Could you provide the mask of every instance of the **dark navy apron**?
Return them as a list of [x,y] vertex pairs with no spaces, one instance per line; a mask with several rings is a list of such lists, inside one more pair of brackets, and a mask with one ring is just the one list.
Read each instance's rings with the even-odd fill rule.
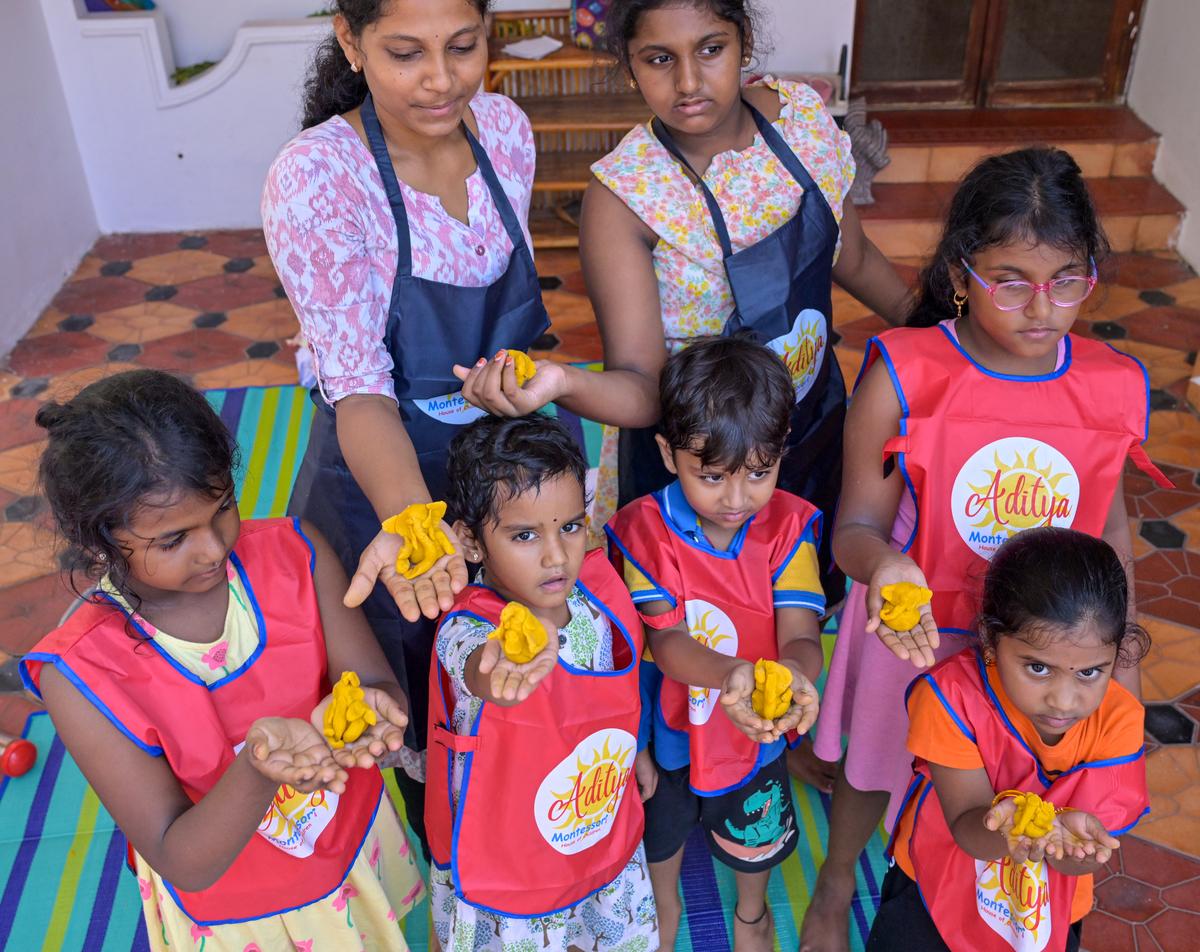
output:
[[[759,111],[743,100],[767,146],[804,190],[797,214],[763,240],[735,253],[718,201],[691,167],[659,118],[652,120],[652,130],[668,152],[690,172],[708,206],[721,248],[735,309],[722,331],[723,335],[748,334],[780,354],[792,373],[796,394],[788,443],[781,466],[779,486],[819,506],[825,518],[819,552],[823,586],[831,607],[844,597],[845,579],[833,564],[831,547],[832,523],[840,491],[842,460],[842,432],[846,409],[846,387],[832,345],[832,269],[839,227],[822,192],[781,135]],[[668,484],[673,478],[663,465],[653,438],[654,428],[621,431],[619,462],[619,498],[622,505]]]
[[[531,253],[516,215],[483,148],[464,123],[463,130],[513,246],[506,272],[488,287],[459,287],[413,276],[408,215],[370,95],[360,108],[363,126],[393,212],[398,240],[398,257],[385,334],[386,347],[394,363],[392,377],[402,419],[416,451],[426,484],[433,500],[445,499],[447,444],[462,425],[484,414],[465,402],[451,368],[455,363],[468,366],[502,348],[525,349],[549,326]],[[312,396],[317,406],[310,439],[288,510],[313,522],[331,544],[349,576],[356,570],[361,553],[380,530],[380,521],[346,465],[337,440],[334,412],[314,389]],[[428,677],[435,621],[405,622],[383,584],[378,584],[362,608],[409,700],[410,722],[405,744],[419,751],[426,747]]]

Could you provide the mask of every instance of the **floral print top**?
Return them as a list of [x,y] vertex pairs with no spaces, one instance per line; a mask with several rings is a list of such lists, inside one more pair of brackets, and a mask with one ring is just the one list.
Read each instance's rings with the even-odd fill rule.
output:
[[[721,248],[703,194],[653,134],[648,123],[634,128],[610,154],[592,166],[592,173],[660,237],[652,255],[658,282],[663,326],[669,349],[677,352],[690,338],[719,334],[735,305],[724,271]],[[715,156],[702,178],[721,208],[735,252],[760,241],[795,216],[804,191],[757,133],[752,145],[744,151],[731,150]],[[774,123],[820,189],[837,220],[841,220],[844,199],[856,172],[848,135],[836,127],[819,94],[806,85],[767,77],[760,82],[780,95],[781,113]]]

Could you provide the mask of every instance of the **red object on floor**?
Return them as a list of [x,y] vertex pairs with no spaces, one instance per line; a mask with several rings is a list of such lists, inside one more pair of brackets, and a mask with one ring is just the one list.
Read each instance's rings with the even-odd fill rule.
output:
[[8,739],[0,755],[0,774],[9,777],[16,777],[27,773],[35,764],[38,756],[37,747],[30,741],[19,738],[10,738],[6,735],[0,734],[0,739]]

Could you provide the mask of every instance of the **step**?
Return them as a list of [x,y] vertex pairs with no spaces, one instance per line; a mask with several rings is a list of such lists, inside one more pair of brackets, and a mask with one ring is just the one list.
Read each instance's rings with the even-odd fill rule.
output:
[[961,109],[871,110],[867,117],[880,120],[887,133],[891,163],[878,173],[877,183],[955,182],[983,157],[1031,145],[1052,144],[1071,153],[1087,178],[1150,176],[1157,150],[1159,135],[1125,106],[1052,109]]
[[[932,253],[941,234],[944,213],[956,188],[953,182],[875,184],[876,204],[857,207],[865,232],[887,257],[924,257]],[[1184,207],[1165,187],[1148,177],[1090,179],[1088,184],[1114,251],[1161,251],[1172,247]],[[577,247],[577,231],[546,209],[531,214],[531,228],[535,248]]]
[[[1167,189],[1150,177],[1109,178],[1089,179],[1088,184],[1114,252],[1166,250],[1172,246],[1184,207]],[[926,183],[883,183],[874,185],[875,205],[857,206],[866,233],[887,257],[925,256],[932,253],[940,236],[944,213],[956,188],[954,182],[930,182]]]
[[534,132],[608,131],[625,132],[641,122],[647,121],[651,115],[641,96],[635,93],[614,93],[602,91],[588,94],[529,97],[516,97],[515,102],[529,117]]

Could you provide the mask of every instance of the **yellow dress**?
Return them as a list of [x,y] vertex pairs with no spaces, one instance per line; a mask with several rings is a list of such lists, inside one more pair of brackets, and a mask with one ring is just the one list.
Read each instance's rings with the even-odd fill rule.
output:
[[[386,794],[345,881],[327,897],[290,912],[244,923],[200,927],[182,911],[171,896],[162,878],[135,852],[135,866],[151,951],[156,952],[270,952],[295,949],[299,952],[353,952],[357,950],[403,952],[408,949],[401,927],[401,920],[423,896],[424,888],[404,830]],[[175,660],[208,683],[226,676],[252,654],[259,640],[256,622],[240,579],[231,565],[229,569],[229,602],[223,635],[213,643],[201,644],[176,639],[143,620],[111,586],[101,583],[136,619],[148,635]]]

